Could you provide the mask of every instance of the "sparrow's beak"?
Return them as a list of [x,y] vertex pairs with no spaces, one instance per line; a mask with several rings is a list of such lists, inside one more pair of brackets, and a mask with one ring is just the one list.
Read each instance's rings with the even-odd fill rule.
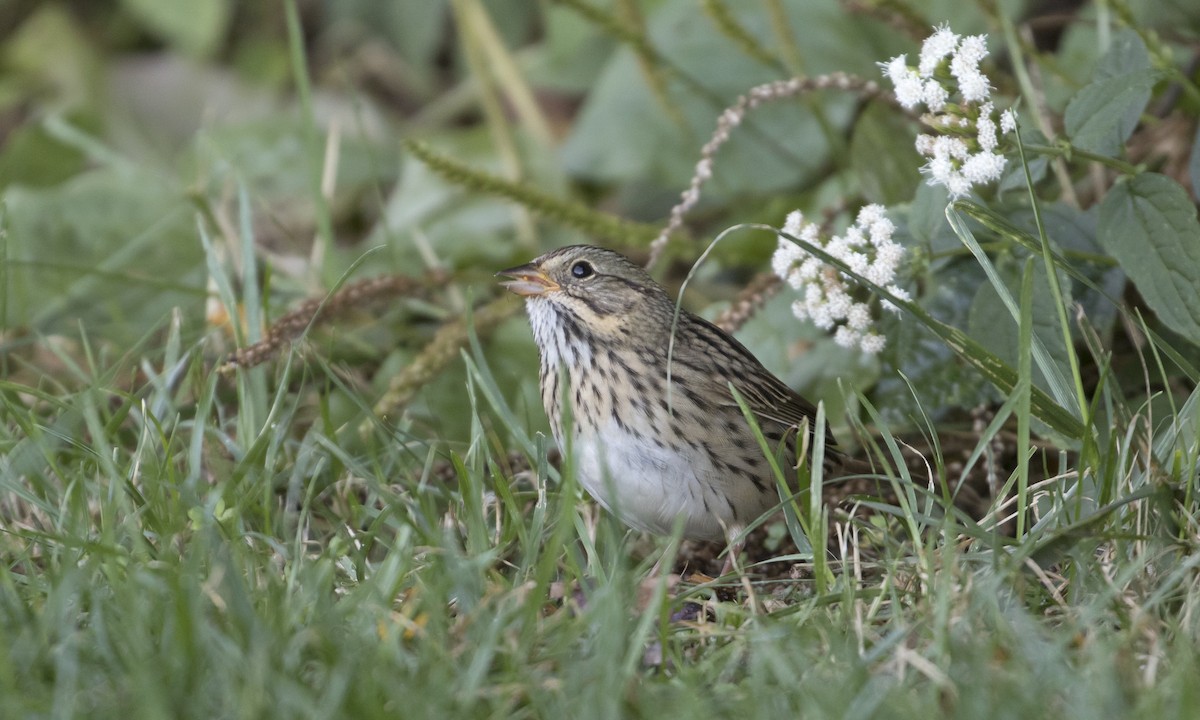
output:
[[550,292],[559,290],[561,287],[536,266],[531,263],[498,272],[495,276],[513,278],[500,283],[507,289],[515,294],[525,297],[534,296],[540,296]]

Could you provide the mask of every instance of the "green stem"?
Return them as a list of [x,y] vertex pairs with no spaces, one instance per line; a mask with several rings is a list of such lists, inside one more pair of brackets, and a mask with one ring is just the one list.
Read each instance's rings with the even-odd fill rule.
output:
[[1124,161],[1077,148],[1064,141],[1061,145],[1025,145],[1019,146],[1031,152],[1054,157],[1061,157],[1068,160],[1079,158],[1099,163],[1127,175],[1137,175],[1143,170],[1139,167]]
[[1052,250],[1043,223],[1040,210],[1040,204],[1033,190],[1034,184],[1025,153],[1025,148],[1017,133],[1017,147],[1026,177],[1033,217],[1041,247],[1043,260],[1048,281],[1055,301],[1055,306],[1069,364],[1074,382],[1083,429],[1090,429],[1090,406],[1083,386],[1080,363],[1072,341],[1069,322]]

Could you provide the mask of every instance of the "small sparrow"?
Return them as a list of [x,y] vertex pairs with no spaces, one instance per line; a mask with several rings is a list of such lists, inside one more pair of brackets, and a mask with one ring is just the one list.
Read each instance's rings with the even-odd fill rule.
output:
[[[615,251],[582,245],[561,248],[501,273],[506,289],[524,298],[540,358],[541,397],[559,447],[573,450],[578,481],[598,502],[630,526],[657,534],[670,534],[676,522],[682,520],[683,538],[714,541],[733,540],[743,529],[781,501],[773,471],[731,391],[731,384],[742,395],[771,449],[782,447],[789,468],[796,465],[797,430],[815,423],[815,407],[770,372],[736,339],[706,320],[681,309],[674,329],[675,301],[646,271]],[[844,461],[831,433],[825,433],[825,463],[831,472]]]

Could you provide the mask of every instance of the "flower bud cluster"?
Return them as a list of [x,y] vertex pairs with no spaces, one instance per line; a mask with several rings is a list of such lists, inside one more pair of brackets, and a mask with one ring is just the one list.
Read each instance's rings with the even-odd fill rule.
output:
[[[857,348],[868,354],[879,353],[886,345],[885,337],[874,329],[875,315],[869,290],[859,285],[849,276],[812,255],[781,234],[772,261],[772,268],[775,274],[788,283],[802,296],[793,303],[792,311],[801,320],[810,320],[821,329],[833,332],[835,341],[844,347]],[[819,247],[858,274],[900,299],[909,300],[908,293],[894,284],[897,272],[904,255],[903,247],[891,239],[896,226],[887,218],[883,206],[872,204],[861,208],[854,224],[841,235],[823,239],[818,224],[806,221],[798,210],[788,215],[782,232]],[[881,306],[895,312],[899,308],[884,300]]]
[[917,66],[909,67],[906,55],[897,56],[882,66],[886,77],[893,83],[897,100],[908,110],[924,104],[928,111],[922,118],[936,133],[920,135],[916,142],[917,152],[929,159],[922,169],[928,176],[930,184],[947,186],[952,200],[967,195],[973,186],[999,180],[1005,167],[1005,157],[999,152],[1000,136],[1016,130],[1016,115],[1011,109],[998,114],[990,98],[991,88],[988,79],[979,69],[980,62],[988,55],[985,37],[981,35],[961,37],[943,25],[924,41]]

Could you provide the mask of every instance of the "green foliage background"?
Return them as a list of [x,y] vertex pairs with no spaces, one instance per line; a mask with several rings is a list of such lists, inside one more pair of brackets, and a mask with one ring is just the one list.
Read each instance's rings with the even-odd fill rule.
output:
[[[903,2],[671,0],[269,0],[9,0],[0,19],[0,717],[237,717],[798,715],[852,717],[1186,717],[1194,714],[1197,624],[1197,345],[1200,341],[1200,226],[1197,222],[1200,8],[1174,3]],[[864,202],[885,204],[912,256],[914,303],[887,325],[888,351],[866,360],[792,318],[787,289],[761,307],[737,335],[776,373],[825,405],[842,437],[856,430],[887,457],[892,431],[967,434],[975,463],[1001,444],[1015,460],[995,470],[1017,499],[1015,539],[936,512],[936,503],[912,489],[897,532],[860,566],[799,557],[800,581],[730,600],[707,587],[668,592],[646,543],[581,501],[569,473],[550,470],[531,341],[516,300],[499,299],[492,272],[566,243],[598,242],[642,257],[686,185],[721,112],[755,84],[842,71],[880,82],[878,63],[908,52],[940,22],[960,33],[988,33],[996,96],[1019,104],[1025,157],[999,184],[948,208],[945,191],[924,184],[912,143],[920,121],[863,92],[818,91],[754,110],[715,157],[714,176],[655,272],[674,289],[713,236],[740,223],[779,225],[791,209],[841,224]],[[291,306],[368,276],[421,274],[434,266],[450,273],[435,291],[349,309],[265,366],[222,377],[213,368]],[[718,245],[683,297],[688,307],[713,317],[768,264],[775,234],[742,228]],[[713,619],[695,626],[669,621],[686,600],[707,603]],[[996,411],[986,430],[970,422],[979,405]],[[958,472],[934,452],[934,476]]]

